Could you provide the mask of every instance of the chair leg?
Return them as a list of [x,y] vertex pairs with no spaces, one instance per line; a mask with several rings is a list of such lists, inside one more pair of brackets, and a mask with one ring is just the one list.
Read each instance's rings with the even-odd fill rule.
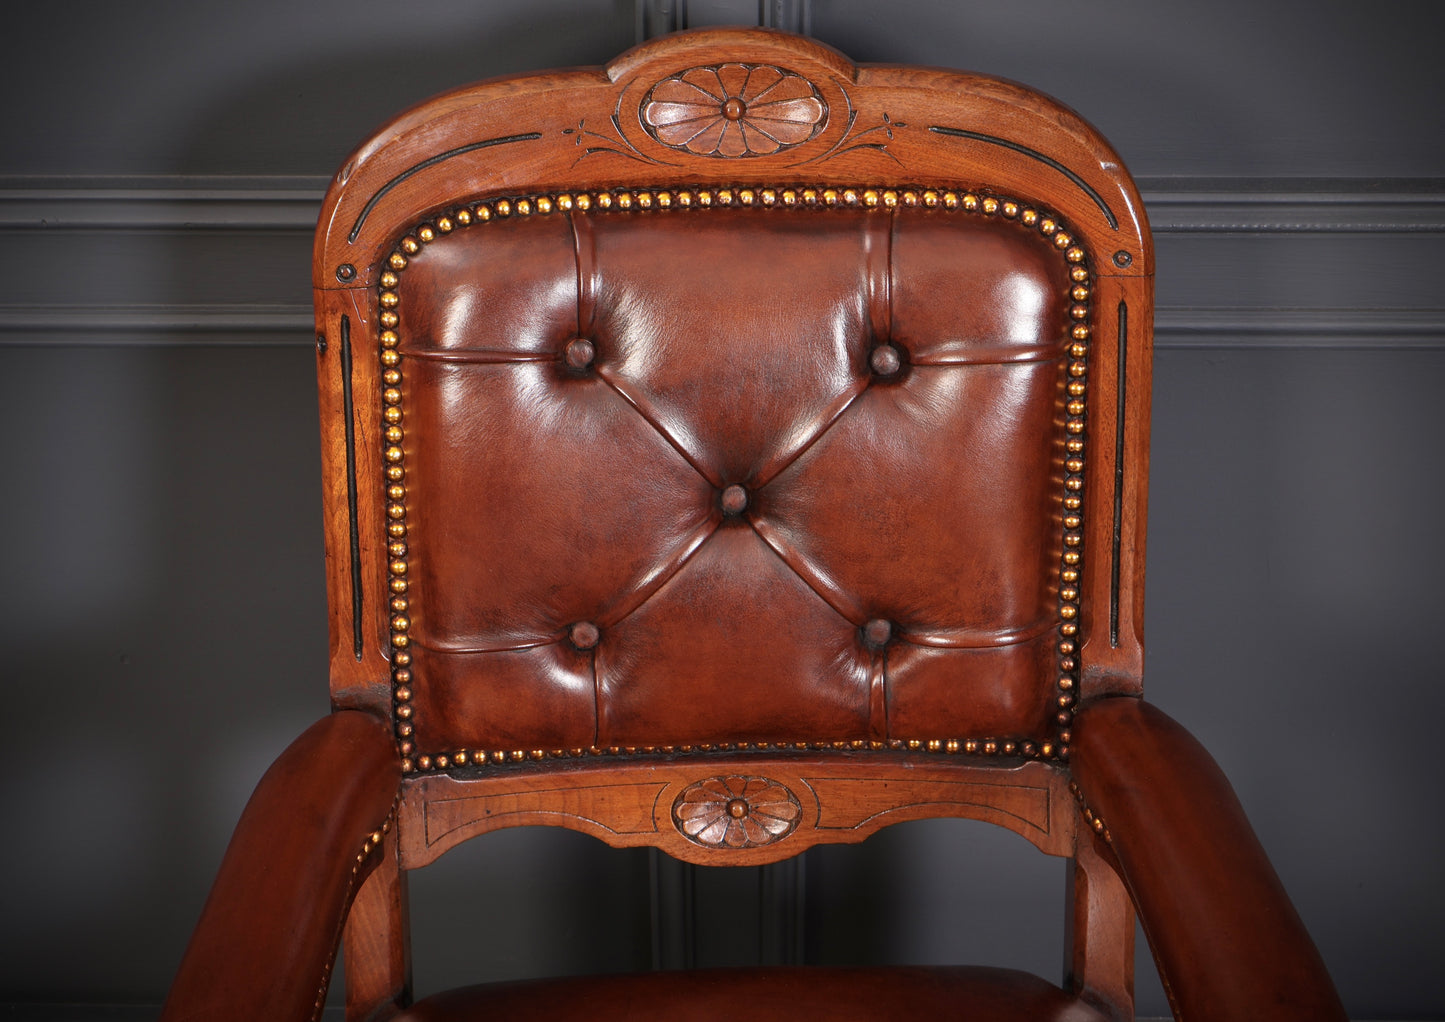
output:
[[365,881],[355,897],[344,929],[343,940],[346,989],[346,1022],[383,1022],[411,1002],[411,967],[407,878],[398,863],[397,828],[392,827],[383,839],[383,858]]
[[1081,827],[1068,873],[1065,925],[1065,985],[1088,1001],[1111,1014],[1119,1022],[1131,1022],[1134,1018],[1134,988],[1135,910],[1120,876],[1100,853],[1098,837],[1087,827]]

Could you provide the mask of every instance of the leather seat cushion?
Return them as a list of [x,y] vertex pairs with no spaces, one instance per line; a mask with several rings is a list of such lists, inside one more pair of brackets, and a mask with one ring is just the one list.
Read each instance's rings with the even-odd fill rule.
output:
[[668,972],[475,986],[428,997],[394,1018],[394,1022],[554,1022],[570,1019],[604,1022],[656,1019],[695,1022],[804,1022],[958,1018],[976,1022],[1104,1022],[1107,1017],[1038,977],[1020,971],[975,967],[937,968],[908,967],[887,969],[793,968]]
[[1069,338],[1069,266],[1046,238],[1020,224],[941,210],[698,210],[559,214],[477,224],[430,243],[400,275],[399,302],[415,729],[419,750],[656,746],[708,742],[1001,737],[1046,740],[1053,715],[1062,485],[1064,351]]

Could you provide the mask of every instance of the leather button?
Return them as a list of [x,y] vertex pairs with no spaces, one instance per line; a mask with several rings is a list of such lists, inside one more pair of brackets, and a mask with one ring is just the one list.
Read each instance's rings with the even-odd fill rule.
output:
[[902,363],[898,349],[889,344],[881,344],[873,349],[870,355],[870,364],[873,371],[880,376],[889,376],[895,374],[900,368]]
[[731,516],[739,515],[747,508],[749,500],[747,491],[743,486],[735,484],[727,487],[723,490],[720,501],[721,507],[725,514]]
[[882,619],[870,619],[864,626],[863,630],[865,642],[872,647],[881,647],[887,644],[891,638],[892,626],[888,620]]
[[597,626],[591,622],[583,621],[573,625],[570,630],[570,638],[573,645],[580,650],[586,650],[595,647],[600,639],[600,632]]
[[579,371],[586,369],[592,365],[596,353],[595,346],[588,339],[578,337],[572,340],[567,344],[564,353],[564,361],[569,368]]

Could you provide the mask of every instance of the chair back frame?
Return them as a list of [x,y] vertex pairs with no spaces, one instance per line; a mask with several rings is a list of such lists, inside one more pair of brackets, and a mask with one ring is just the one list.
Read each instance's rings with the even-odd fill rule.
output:
[[[1071,984],[1121,1017],[1132,1017],[1133,910],[1109,859],[1102,823],[1085,814],[1070,788],[1067,766],[1072,708],[1087,698],[1140,692],[1154,260],[1147,220],[1135,185],[1108,144],[1074,112],[1024,86],[946,70],[855,65],[819,43],[765,30],[705,30],[656,40],[602,67],[513,77],[467,86],[416,106],[387,125],[346,160],[323,204],[313,266],[321,415],[332,703],[392,719],[405,774],[392,826],[378,837],[384,859],[359,892],[346,928],[348,1018],[369,1018],[406,998],[409,982],[404,871],[428,863],[462,840],[504,826],[551,823],[594,835],[612,846],[654,846],[686,862],[752,866],[787,858],[818,842],[854,842],[893,822],[935,816],[971,817],[1010,828],[1048,854],[1072,857],[1065,969]],[[1062,415],[1070,447],[1055,471],[1065,496],[1060,523],[1064,568],[1059,585],[1057,724],[1050,741],[1025,743],[986,735],[845,741],[743,741],[676,747],[422,749],[411,742],[405,493],[400,474],[400,411],[395,409],[397,280],[411,256],[442,236],[494,218],[541,217],[591,209],[661,209],[677,204],[722,207],[940,208],[968,216],[1016,221],[1054,246],[1077,282]],[[798,80],[791,120],[765,136],[727,127],[739,112],[720,101],[717,129],[694,135],[671,130],[658,105],[672,82],[734,64]],[[764,810],[783,822],[770,830],[741,830],[728,822]]]

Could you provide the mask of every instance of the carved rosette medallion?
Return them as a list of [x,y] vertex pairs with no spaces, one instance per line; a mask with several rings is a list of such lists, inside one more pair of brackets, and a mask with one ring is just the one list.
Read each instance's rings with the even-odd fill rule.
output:
[[827,106],[816,87],[800,75],[776,66],[729,63],[716,66],[696,67],[657,83],[643,99],[639,116],[649,134],[665,146],[697,155],[724,158],[767,156],[813,139],[826,122]]
[[785,837],[795,829],[802,815],[801,804],[787,787],[768,778],[732,775],[711,778],[696,783],[685,789],[675,802],[672,810],[674,823],[684,836],[696,844],[711,848],[748,848],[771,844]]

